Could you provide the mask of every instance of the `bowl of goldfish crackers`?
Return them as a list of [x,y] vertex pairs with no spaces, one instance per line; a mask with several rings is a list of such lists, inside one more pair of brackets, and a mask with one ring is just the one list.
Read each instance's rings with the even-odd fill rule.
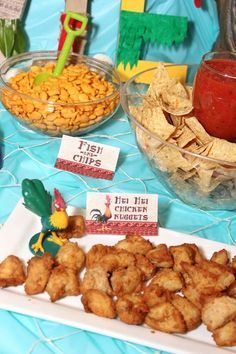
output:
[[21,54],[8,59],[3,62],[0,69],[1,100],[6,109],[22,124],[31,129],[52,136],[61,136],[64,134],[75,136],[86,133],[94,129],[112,117],[119,105],[119,99],[120,81],[119,76],[113,67],[105,63],[90,57],[73,54],[70,55],[61,75],[57,76],[51,75],[44,81],[39,84],[35,84],[35,77],[39,74],[43,72],[53,73],[59,52],[53,51],[36,51]]

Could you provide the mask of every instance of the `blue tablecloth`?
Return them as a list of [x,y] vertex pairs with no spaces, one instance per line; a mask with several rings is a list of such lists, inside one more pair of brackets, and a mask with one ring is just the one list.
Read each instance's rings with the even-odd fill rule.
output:
[[[21,192],[20,184],[24,177],[39,178],[43,181],[47,189],[52,191],[53,187],[57,186],[63,193],[67,202],[78,207],[85,207],[86,191],[99,191],[153,193],[159,193],[159,220],[162,227],[168,228],[231,244],[236,238],[236,220],[235,213],[223,211],[202,211],[183,204],[180,200],[175,199],[158,181],[137,148],[134,137],[126,117],[120,108],[114,118],[85,138],[120,147],[121,151],[118,167],[113,181],[98,180],[57,170],[53,167],[60,144],[60,139],[37,134],[19,125],[1,105],[0,120],[0,145],[3,150],[3,165],[0,171],[0,223],[4,223],[20,198]],[[57,324],[7,311],[0,310],[0,353],[20,354],[25,353],[68,353],[101,354],[105,353],[122,354],[153,354],[158,352],[149,348]],[[202,54],[211,49],[218,32],[218,24],[215,4],[213,0],[204,1],[204,8],[200,10],[195,9],[192,0],[155,0],[147,2],[147,9],[153,12],[186,15],[190,21],[190,32],[187,40],[178,48],[155,48],[150,46],[145,49],[145,56],[149,59],[162,59],[166,61],[195,63],[199,62]],[[59,32],[59,16],[64,7],[64,0],[31,0],[26,16],[26,30],[29,37],[31,50],[48,49],[56,49]],[[93,0],[91,4],[92,21],[94,28],[92,32],[88,50],[90,54],[102,53],[110,55],[114,60],[119,17],[119,1]]]

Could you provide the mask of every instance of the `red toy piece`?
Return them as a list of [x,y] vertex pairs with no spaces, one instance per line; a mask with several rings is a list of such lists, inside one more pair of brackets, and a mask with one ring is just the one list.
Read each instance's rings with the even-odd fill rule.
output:
[[202,0],[194,0],[194,3],[197,8],[200,8],[202,4]]
[[[62,29],[59,40],[58,46],[58,50],[59,52],[62,48],[64,42],[66,38],[66,32],[62,27]],[[80,28],[81,28],[81,22],[78,21],[74,19],[71,19],[69,22],[71,28],[76,30]],[[73,45],[73,52],[78,52],[80,41],[80,37],[77,37],[74,42]],[[66,15],[65,13],[62,13],[60,19],[63,28],[63,25]],[[88,29],[88,27],[86,27],[86,32]]]

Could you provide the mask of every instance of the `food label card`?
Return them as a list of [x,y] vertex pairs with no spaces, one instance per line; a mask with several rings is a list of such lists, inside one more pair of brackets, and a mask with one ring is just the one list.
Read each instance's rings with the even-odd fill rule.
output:
[[0,18],[11,19],[16,19],[21,18],[22,15],[25,7],[26,3],[27,0],[16,0],[12,1],[6,0],[1,0],[0,3]]
[[82,139],[68,136],[64,135],[61,140],[61,144],[55,166],[60,169],[96,178],[108,179],[112,179],[115,171],[118,159],[120,149],[115,147],[110,146]]
[[87,233],[94,234],[118,234],[120,235],[129,233],[143,235],[158,235],[158,196],[154,194],[127,194],[105,193],[100,193],[92,192],[87,194],[86,219],[86,225]]

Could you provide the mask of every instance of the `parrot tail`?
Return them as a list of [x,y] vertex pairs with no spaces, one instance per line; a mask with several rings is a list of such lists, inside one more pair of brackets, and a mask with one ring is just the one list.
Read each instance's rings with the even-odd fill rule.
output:
[[24,206],[29,210],[41,217],[45,216],[49,216],[51,214],[52,198],[52,197],[49,192],[46,191],[43,184],[40,180],[36,179],[24,179],[22,182],[22,193],[24,200]]

